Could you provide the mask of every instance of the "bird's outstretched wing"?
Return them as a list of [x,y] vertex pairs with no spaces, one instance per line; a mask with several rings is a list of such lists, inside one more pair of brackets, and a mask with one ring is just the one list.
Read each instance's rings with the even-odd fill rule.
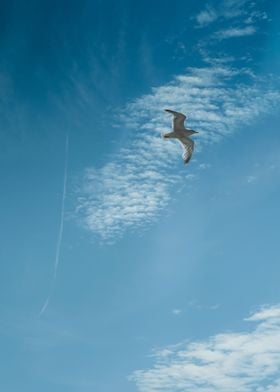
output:
[[183,130],[185,129],[184,124],[184,120],[185,122],[186,116],[183,114],[169,109],[165,109],[165,111],[172,114],[173,116],[173,129],[174,131]]
[[183,149],[183,154],[182,156],[185,164],[186,164],[190,161],[194,148],[194,142],[190,138],[184,137],[185,138],[181,138],[177,139],[181,142]]

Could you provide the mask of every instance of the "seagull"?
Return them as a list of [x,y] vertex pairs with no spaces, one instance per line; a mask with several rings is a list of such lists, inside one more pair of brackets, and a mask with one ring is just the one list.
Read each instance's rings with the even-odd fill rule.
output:
[[163,138],[174,138],[181,142],[183,149],[183,155],[182,155],[185,165],[190,161],[194,148],[194,144],[193,140],[188,137],[199,132],[188,128],[185,128],[184,123],[186,116],[183,114],[169,109],[165,109],[165,111],[173,115],[173,120],[172,124],[173,132],[162,134]]

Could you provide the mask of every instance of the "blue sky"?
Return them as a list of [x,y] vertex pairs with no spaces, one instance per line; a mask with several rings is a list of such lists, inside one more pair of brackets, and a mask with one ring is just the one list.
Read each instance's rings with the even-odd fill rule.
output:
[[[279,87],[279,6],[273,1],[228,0],[203,2],[167,1],[28,1],[1,2],[0,22],[1,36],[0,82],[1,144],[1,209],[0,340],[1,350],[0,387],[7,392],[27,391],[170,392],[280,392],[279,194],[280,190]],[[188,124],[200,132],[195,138],[195,152],[190,163],[184,167],[179,143],[163,140],[160,135],[171,128],[166,107],[188,114]]]

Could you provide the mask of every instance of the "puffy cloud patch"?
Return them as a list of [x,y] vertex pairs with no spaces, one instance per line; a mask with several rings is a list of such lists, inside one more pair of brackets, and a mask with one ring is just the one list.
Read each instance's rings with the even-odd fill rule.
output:
[[151,369],[137,370],[130,376],[130,380],[135,382],[140,392],[170,391],[207,392],[278,392],[280,385],[280,304],[275,306],[265,307],[254,313],[245,320],[256,323],[248,332],[230,332],[220,333],[200,342],[183,343],[164,348],[154,354],[155,364]]

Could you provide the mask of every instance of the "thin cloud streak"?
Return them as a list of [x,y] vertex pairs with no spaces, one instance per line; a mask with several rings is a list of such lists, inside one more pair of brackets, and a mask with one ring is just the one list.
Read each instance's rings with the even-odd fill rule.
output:
[[257,30],[256,29],[254,26],[248,26],[244,27],[238,27],[221,30],[215,33],[214,36],[216,38],[219,40],[227,39],[231,38],[249,36],[255,34]]
[[227,332],[218,334],[199,342],[183,343],[164,348],[156,352],[153,356],[155,360],[154,366],[150,369],[136,371],[128,378],[136,384],[139,392],[173,391],[204,392],[278,392],[280,384],[280,305],[267,306],[254,313],[245,320],[249,322],[257,322],[256,327],[244,332]]
[[43,315],[47,308],[49,304],[50,300],[54,287],[57,275],[57,272],[59,264],[61,251],[61,247],[63,235],[64,226],[65,206],[66,195],[67,189],[68,167],[69,142],[69,137],[70,136],[66,135],[65,146],[64,170],[63,181],[63,185],[61,203],[60,219],[59,224],[59,228],[56,246],[53,275],[50,288],[49,293],[39,313],[39,317]]
[[201,28],[207,27],[217,21],[223,21],[234,20],[239,19],[239,23],[243,18],[245,23],[253,23],[259,20],[263,20],[267,19],[267,13],[256,10],[256,4],[248,0],[225,0],[219,2],[218,5],[214,6],[210,3],[207,3],[204,9],[203,9],[196,15],[195,19],[197,23],[196,27]]
[[[110,162],[99,169],[91,167],[85,170],[79,193],[76,215],[84,227],[104,241],[113,241],[127,230],[137,230],[155,221],[161,212],[170,202],[172,189],[182,183],[186,183],[186,176],[195,163],[193,160],[187,168],[182,164],[179,144],[165,141],[159,136],[170,129],[170,120],[162,110],[169,107],[185,113],[190,117],[188,125],[194,129],[199,130],[199,135],[196,139],[196,155],[210,145],[254,122],[260,115],[270,113],[280,100],[280,93],[273,87],[269,88],[269,83],[251,77],[247,69],[238,70],[223,66],[213,66],[209,68],[189,68],[184,75],[175,76],[171,82],[153,89],[151,93],[143,96],[127,104],[116,117],[115,125],[127,130],[127,144],[115,155],[110,157]],[[241,78],[248,81],[240,83]]]

